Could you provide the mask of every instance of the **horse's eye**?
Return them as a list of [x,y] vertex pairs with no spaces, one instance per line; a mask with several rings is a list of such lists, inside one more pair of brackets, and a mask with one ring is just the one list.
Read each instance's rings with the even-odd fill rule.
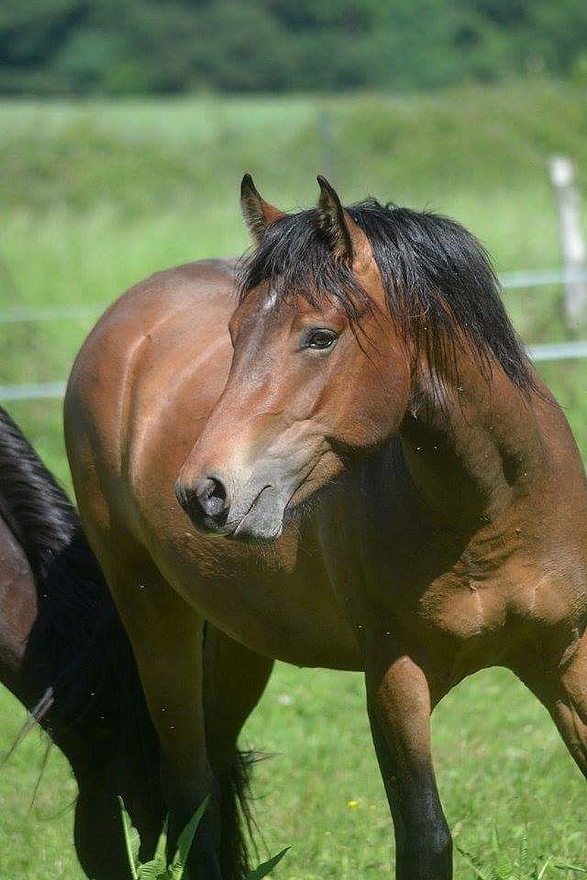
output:
[[332,330],[324,328],[317,328],[307,331],[303,338],[302,347],[317,350],[323,350],[331,348],[338,338],[338,334]]

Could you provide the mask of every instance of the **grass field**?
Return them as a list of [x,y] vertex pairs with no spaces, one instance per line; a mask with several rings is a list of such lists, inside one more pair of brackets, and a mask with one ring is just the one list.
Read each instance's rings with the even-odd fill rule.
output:
[[[131,283],[155,269],[204,256],[239,253],[248,245],[238,213],[238,184],[244,170],[251,171],[266,198],[288,208],[315,202],[317,170],[329,174],[347,202],[371,193],[384,200],[437,209],[461,220],[486,243],[500,271],[559,265],[556,218],[545,165],[551,152],[567,152],[577,160],[583,189],[587,191],[587,117],[582,90],[545,82],[488,89],[465,89],[431,97],[358,96],[351,98],[213,99],[116,103],[0,104],[0,203],[4,207],[0,239],[0,311],[16,306],[80,305],[102,307]],[[271,853],[290,843],[293,849],[275,875],[283,880],[345,880],[385,876],[390,862],[390,823],[370,744],[360,676],[279,667],[258,712],[247,727],[244,741],[274,755],[256,769],[257,814]],[[491,670],[464,683],[439,707],[433,725],[440,787],[449,820],[460,846],[495,866],[497,848],[514,856],[526,836],[533,861],[552,854],[587,866],[586,788],[541,707],[505,672]],[[0,880],[81,879],[71,844],[71,810],[75,789],[63,760],[53,752],[33,810],[28,812],[44,744],[35,734],[0,772]],[[0,324],[0,383],[63,380],[91,320],[63,320],[33,324]],[[571,338],[561,319],[558,289],[510,293],[506,303],[527,342]],[[61,479],[69,485],[61,438],[59,402],[11,403],[10,411]],[[543,372],[563,403],[583,452],[587,453],[587,366],[581,361],[544,366]],[[8,747],[25,712],[4,692],[0,696],[0,752]],[[457,878],[474,876],[457,854]]]

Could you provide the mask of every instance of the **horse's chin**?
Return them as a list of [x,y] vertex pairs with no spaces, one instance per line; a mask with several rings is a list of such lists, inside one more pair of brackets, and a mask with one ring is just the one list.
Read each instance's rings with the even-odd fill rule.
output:
[[333,482],[345,469],[345,464],[340,456],[332,449],[323,455],[307,477],[300,485],[291,496],[286,508],[286,520],[298,518],[307,510],[311,508],[313,503],[331,486]]
[[232,539],[269,544],[277,540],[286,527],[300,522],[304,515],[305,511],[309,510],[311,502],[320,486],[314,484],[302,484],[285,503],[286,499],[272,497],[269,491],[259,498],[235,528],[225,535]]
[[226,521],[220,526],[205,517],[192,521],[199,529],[215,536],[236,540],[269,544],[277,540],[288,525],[300,522],[306,512],[312,508],[312,503],[342,470],[344,466],[337,455],[329,451],[310,469],[307,477],[292,492],[287,475],[277,476],[266,471],[257,476],[256,483],[262,487],[252,491],[250,486],[236,496]]
[[246,512],[242,515],[235,524],[229,520],[229,530],[225,531],[225,536],[235,540],[250,541],[261,543],[273,543],[281,534],[283,529],[284,515],[287,498],[274,491],[272,486],[267,486],[258,493]]
[[280,536],[283,530],[283,524],[284,520],[283,513],[278,517],[256,517],[249,514],[234,530],[228,537],[238,540],[269,544],[277,540]]

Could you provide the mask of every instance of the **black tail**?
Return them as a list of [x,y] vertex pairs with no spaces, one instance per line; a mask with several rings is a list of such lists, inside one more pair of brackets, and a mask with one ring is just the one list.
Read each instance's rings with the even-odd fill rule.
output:
[[232,762],[226,774],[217,779],[220,786],[221,808],[221,836],[220,861],[224,880],[242,880],[248,875],[249,865],[247,842],[253,838],[252,832],[254,825],[249,802],[249,786],[252,767],[256,760],[254,752],[240,752],[236,750]]

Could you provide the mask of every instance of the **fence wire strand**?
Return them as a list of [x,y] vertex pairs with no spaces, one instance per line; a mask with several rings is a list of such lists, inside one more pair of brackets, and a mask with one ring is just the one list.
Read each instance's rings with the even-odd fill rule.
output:
[[[0,324],[30,323],[57,320],[87,320],[97,317],[107,306],[107,302],[90,306],[20,307],[0,311]],[[500,283],[503,290],[518,290],[571,283],[575,281],[587,281],[587,272],[570,272],[563,269],[548,269],[537,271],[523,271],[504,274],[500,276]],[[65,393],[66,382],[49,382],[15,385],[0,385],[0,400],[5,401],[62,399]],[[528,354],[535,363],[560,360],[571,360],[587,358],[587,340],[532,345],[528,346]],[[12,293],[16,293],[16,284],[0,254],[0,271]]]

